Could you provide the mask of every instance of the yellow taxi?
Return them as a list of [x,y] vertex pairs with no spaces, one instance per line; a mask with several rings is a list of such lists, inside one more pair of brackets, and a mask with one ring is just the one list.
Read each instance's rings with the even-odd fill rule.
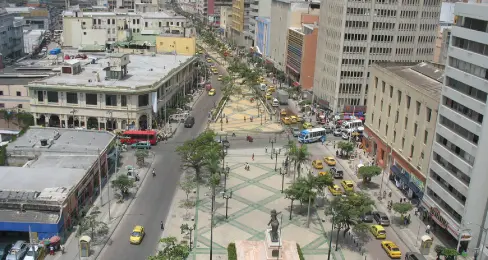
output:
[[222,81],[223,80],[223,76],[221,75],[219,75],[217,79],[218,81]]
[[401,252],[399,248],[394,242],[390,241],[382,241],[381,244],[382,247],[390,258],[399,259],[401,258]]
[[291,123],[295,124],[296,122],[297,124],[298,120],[297,116],[293,116],[295,115],[291,116],[290,117]]
[[336,165],[336,161],[334,157],[332,156],[326,156],[328,157],[324,157],[324,160],[326,164],[330,166],[334,166]]
[[145,235],[144,227],[137,225],[139,226],[135,226],[130,236],[130,243],[133,244],[140,244],[142,241]]
[[214,96],[216,94],[216,90],[212,88],[212,89],[209,90],[208,95],[209,96]]
[[212,71],[214,75],[218,74],[218,70],[216,68],[212,68],[211,71]]
[[341,183],[341,184],[345,191],[353,192],[354,190],[354,182],[350,180],[343,180]]
[[370,227],[370,231],[375,238],[380,239],[386,239],[386,232],[383,226],[379,225],[373,225]]
[[316,169],[323,169],[323,164],[321,160],[313,160],[312,162],[312,166]]
[[272,98],[272,94],[270,93],[266,93],[265,96],[267,100],[271,100]]
[[274,86],[269,86],[268,89],[268,91],[273,92],[277,91],[276,90],[276,87]]
[[297,122],[303,122],[304,120],[302,116],[298,115],[297,116]]
[[309,129],[313,128],[313,126],[310,122],[307,122],[303,123],[302,127],[305,129]]
[[282,116],[287,116],[287,112],[286,109],[281,109],[280,114]]
[[329,186],[328,185],[328,189],[333,196],[338,196],[342,195],[343,192],[342,191],[338,185],[334,184]]
[[291,123],[290,118],[286,117],[284,117],[280,120],[282,120],[283,124],[288,125],[292,124]]
[[260,83],[264,83],[264,81],[265,81],[263,76],[261,76],[258,78],[258,82]]
[[319,175],[327,175],[330,173],[326,171],[321,171],[323,172],[319,172]]
[[211,58],[207,58],[206,60],[208,63],[212,62],[212,59]]

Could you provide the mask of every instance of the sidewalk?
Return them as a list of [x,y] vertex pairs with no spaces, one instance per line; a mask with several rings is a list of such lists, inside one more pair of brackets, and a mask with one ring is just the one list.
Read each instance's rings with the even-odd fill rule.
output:
[[[419,218],[421,217],[414,214],[415,208],[409,213],[411,216],[411,222],[407,227],[400,223],[400,218],[399,214],[393,211],[389,212],[387,208],[387,203],[390,199],[395,203],[406,197],[389,179],[387,174],[373,178],[369,186],[376,186],[377,188],[362,187],[362,179],[358,178],[354,171],[356,165],[360,163],[365,164],[369,164],[372,159],[365,156],[362,151],[358,149],[359,158],[358,158],[353,161],[335,158],[344,170],[349,172],[357,186],[357,188],[369,194],[375,202],[375,206],[378,210],[386,213],[392,222],[391,226],[394,231],[402,240],[408,248],[408,251],[419,252],[420,241],[420,237],[425,234],[426,224]],[[441,243],[441,239],[431,232],[430,235],[434,238],[434,243],[427,259],[436,259],[436,255],[434,249],[435,245],[439,245],[446,246]],[[385,200],[378,200],[378,198],[383,180],[383,190],[388,191],[392,190],[392,198],[387,197]],[[324,147],[328,154],[335,154],[335,150],[333,147],[333,143],[329,142]]]
[[[115,197],[114,191],[110,184],[111,181],[115,179],[118,174],[127,174],[126,165],[136,165],[136,160],[133,149],[120,154],[121,158],[118,172],[112,174],[107,183],[102,189],[102,195],[97,197],[92,206],[97,206],[100,213],[97,218],[100,221],[108,224],[109,230],[108,234],[101,238],[92,240],[92,245],[91,247],[92,253],[90,257],[80,257],[79,252],[78,237],[76,237],[76,231],[75,229],[65,243],[65,253],[63,254],[58,252],[53,256],[47,255],[45,259],[48,260],[72,260],[76,259],[91,260],[96,259],[107,243],[110,243],[110,238],[120,222],[123,216],[132,202],[146,177],[148,170],[153,162],[154,154],[146,159],[146,167],[142,168],[138,168],[136,172],[140,176],[140,181],[136,182],[136,186],[131,191],[131,197],[122,203],[118,203]],[[87,214],[89,214],[93,208],[92,207]],[[109,205],[110,207],[110,217],[109,214]]]

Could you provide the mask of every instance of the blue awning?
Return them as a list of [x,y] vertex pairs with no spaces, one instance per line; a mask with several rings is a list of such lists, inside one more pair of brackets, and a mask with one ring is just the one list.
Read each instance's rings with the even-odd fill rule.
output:
[[413,193],[417,195],[417,197],[421,198],[423,197],[423,193],[413,182],[409,182],[407,185],[409,189],[411,189]]
[[401,174],[401,172],[399,168],[395,165],[392,165],[391,168],[390,168],[393,173],[397,174]]
[[409,183],[409,179],[407,175],[403,174],[399,168],[395,165],[394,165],[390,168],[396,177],[398,177],[404,184]]

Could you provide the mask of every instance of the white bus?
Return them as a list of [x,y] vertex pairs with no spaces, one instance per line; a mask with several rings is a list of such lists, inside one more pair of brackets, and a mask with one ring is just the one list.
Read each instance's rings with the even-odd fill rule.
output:
[[362,120],[356,119],[357,120],[352,120],[343,122],[341,128],[342,130],[347,129],[355,129],[362,132],[364,129]]
[[314,129],[310,129],[302,130],[298,137],[298,141],[301,143],[312,143],[317,141],[326,140],[326,129],[324,128],[312,128]]

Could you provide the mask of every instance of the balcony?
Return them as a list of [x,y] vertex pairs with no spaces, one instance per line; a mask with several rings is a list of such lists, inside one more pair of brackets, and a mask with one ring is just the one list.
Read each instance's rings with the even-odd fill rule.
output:
[[448,161],[458,169],[461,171],[465,173],[471,173],[472,169],[472,166],[470,165],[464,160],[455,154],[453,153],[441,144],[434,140],[433,145],[433,151],[435,152]]
[[447,204],[455,211],[459,213],[459,212],[463,213],[464,206],[461,201],[461,200],[456,197],[452,192],[448,191],[448,188],[431,178],[428,183],[428,187],[440,197]]

